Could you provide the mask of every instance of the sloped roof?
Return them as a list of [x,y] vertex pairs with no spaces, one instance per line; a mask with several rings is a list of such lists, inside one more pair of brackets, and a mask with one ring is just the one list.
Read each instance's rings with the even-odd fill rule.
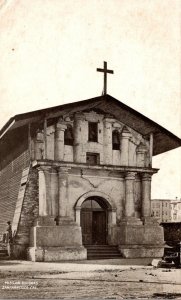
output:
[[126,125],[132,128],[142,135],[149,138],[150,133],[153,133],[153,155],[157,155],[176,148],[181,146],[181,139],[176,136],[158,124],[143,115],[135,110],[109,95],[101,96],[81,101],[58,106],[35,111],[22,114],[16,115],[9,120],[3,127],[0,131],[0,150],[3,143],[3,139],[5,138],[6,134],[12,130],[15,132],[19,129],[30,124],[42,121],[45,117],[48,119],[52,119],[66,114],[73,113],[78,111],[91,110],[98,110],[105,113],[114,116],[118,120],[119,120]]

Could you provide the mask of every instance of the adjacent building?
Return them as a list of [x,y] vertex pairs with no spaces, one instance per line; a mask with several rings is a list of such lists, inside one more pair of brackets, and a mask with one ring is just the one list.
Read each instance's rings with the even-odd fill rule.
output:
[[173,200],[159,199],[155,199],[151,201],[151,212],[154,217],[158,218],[159,222],[181,222],[181,200]]

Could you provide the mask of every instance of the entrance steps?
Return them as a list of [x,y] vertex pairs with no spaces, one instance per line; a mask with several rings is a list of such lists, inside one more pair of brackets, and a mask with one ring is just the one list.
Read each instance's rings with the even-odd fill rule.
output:
[[0,249],[0,260],[5,260],[9,259],[8,253],[6,249]]
[[88,260],[107,259],[117,259],[122,257],[118,249],[118,246],[112,245],[85,245],[85,247],[87,250],[87,258]]
[[1,241],[0,242],[0,260],[5,260],[9,259],[9,257],[7,249],[7,244],[6,244]]

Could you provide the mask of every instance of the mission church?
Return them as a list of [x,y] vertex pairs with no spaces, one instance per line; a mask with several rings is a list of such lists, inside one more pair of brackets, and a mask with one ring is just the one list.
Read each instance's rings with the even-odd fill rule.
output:
[[13,237],[12,251],[15,258],[26,258],[33,261],[47,261],[78,260],[90,258],[104,258],[121,257],[130,258],[147,257],[158,258],[163,256],[164,243],[163,228],[158,224],[158,220],[151,216],[151,180],[153,175],[157,173],[158,169],[152,168],[152,156],[157,155],[181,146],[181,140],[170,132],[141,114],[107,94],[107,73],[114,73],[106,68],[108,63],[104,62],[104,68],[96,70],[104,73],[104,92],[102,96],[78,102],[40,110],[14,116],[4,125],[0,132],[0,216],[1,234],[5,229],[7,220],[12,221]]

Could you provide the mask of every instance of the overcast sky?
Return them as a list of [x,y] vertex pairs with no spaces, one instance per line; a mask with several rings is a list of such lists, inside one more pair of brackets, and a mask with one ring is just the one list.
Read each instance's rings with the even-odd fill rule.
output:
[[[180,14],[181,0],[175,0],[26,0],[0,0],[0,55],[1,59],[0,76],[0,97],[1,101],[0,120],[0,128],[11,117],[17,114],[70,102],[82,100],[101,95],[103,86],[102,74],[96,72],[96,67],[103,67],[103,61],[108,61],[108,67],[114,70],[114,75],[108,75],[108,93],[114,97],[147,116],[180,137],[181,137],[180,68],[180,47],[181,43],[180,26]],[[154,158],[154,168],[160,168],[159,174],[153,176],[152,193],[152,198],[170,198],[181,197],[181,149],[176,149]]]

